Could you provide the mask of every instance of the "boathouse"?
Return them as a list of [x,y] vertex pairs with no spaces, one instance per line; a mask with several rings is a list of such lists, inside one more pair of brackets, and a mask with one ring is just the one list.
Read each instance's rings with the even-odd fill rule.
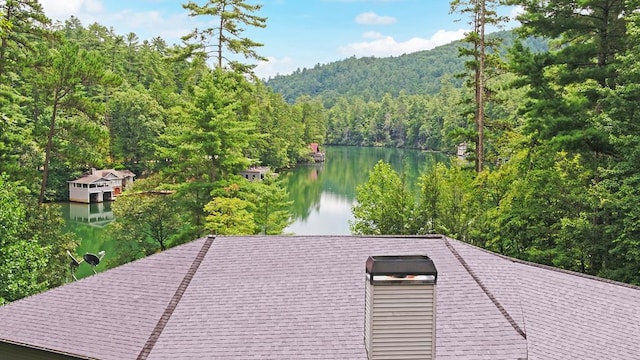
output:
[[314,162],[324,162],[325,160],[325,153],[321,151],[320,152],[320,147],[318,143],[311,143],[309,144],[310,154]]
[[68,182],[69,190],[69,200],[72,202],[87,203],[91,203],[116,200],[114,199],[123,192],[128,186],[132,184],[135,174],[128,170],[118,170],[110,169],[98,170],[93,167],[90,171],[84,174],[79,178]]

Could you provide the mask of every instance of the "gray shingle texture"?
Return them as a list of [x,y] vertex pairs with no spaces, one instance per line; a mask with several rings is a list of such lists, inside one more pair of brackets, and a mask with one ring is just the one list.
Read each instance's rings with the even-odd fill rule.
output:
[[[640,359],[640,288],[513,260],[443,237],[262,236],[217,237],[206,254],[148,355],[153,359],[367,359],[364,344],[364,295],[366,258],[373,255],[428,255],[438,268],[436,343],[436,359]],[[0,308],[0,340],[101,359],[136,359],[205,242],[200,239],[187,244]]]

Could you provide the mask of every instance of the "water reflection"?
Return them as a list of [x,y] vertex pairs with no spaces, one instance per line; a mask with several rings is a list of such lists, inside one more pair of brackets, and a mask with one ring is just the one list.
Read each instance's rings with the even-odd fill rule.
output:
[[284,174],[287,184],[287,189],[293,202],[292,210],[294,221],[284,232],[302,235],[349,235],[349,221],[353,219],[351,209],[355,202],[356,189],[358,185],[366,182],[370,171],[380,159],[388,163],[397,171],[404,173],[411,191],[417,192],[417,184],[420,174],[438,162],[448,162],[449,158],[441,153],[423,152],[415,150],[333,146],[325,148],[327,159],[325,163],[298,167]]
[[[108,224],[115,220],[112,209],[112,202],[94,203],[89,204],[81,203],[60,203],[63,216],[65,219],[65,230],[74,233],[79,242],[79,246],[74,253],[78,256],[82,256],[86,253],[91,253],[96,254],[101,251],[107,252],[103,263],[96,267],[97,272],[104,271],[107,267],[103,264],[116,254],[116,245],[109,233],[110,230]],[[94,274],[89,266],[81,266],[76,270],[76,275],[78,279]]]
[[319,201],[312,206],[309,210],[305,217],[300,217],[283,232],[287,233],[291,233],[299,235],[341,235],[350,234],[348,221],[353,220],[351,209],[353,202],[339,195],[328,192],[322,192]]
[[67,210],[69,215],[65,214],[65,217],[69,220],[77,223],[81,223],[96,227],[103,228],[115,219],[112,211],[111,202],[102,202],[100,203],[93,203],[89,204],[81,203],[68,203]]

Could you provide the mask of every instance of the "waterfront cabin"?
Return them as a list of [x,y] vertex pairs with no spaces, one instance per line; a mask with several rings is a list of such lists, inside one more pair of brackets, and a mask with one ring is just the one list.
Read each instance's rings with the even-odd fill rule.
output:
[[264,179],[266,175],[270,170],[270,168],[266,166],[256,166],[240,172],[240,175],[244,177],[246,179],[250,181],[259,181],[264,180]]
[[128,170],[120,170],[108,169],[98,170],[93,167],[90,171],[84,174],[79,178],[68,182],[69,190],[69,199],[71,202],[88,203],[97,203],[105,201],[112,201],[128,187],[132,184],[135,174]]

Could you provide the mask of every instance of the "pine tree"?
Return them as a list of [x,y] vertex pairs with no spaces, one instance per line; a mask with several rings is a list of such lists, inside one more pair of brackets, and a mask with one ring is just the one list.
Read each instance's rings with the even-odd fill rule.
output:
[[466,62],[465,66],[472,72],[469,83],[474,89],[475,96],[474,101],[474,119],[476,130],[475,142],[476,146],[475,155],[476,171],[481,172],[484,167],[485,139],[485,109],[487,100],[487,91],[486,87],[487,77],[490,72],[496,70],[500,63],[495,51],[499,43],[499,38],[487,39],[486,34],[486,26],[499,26],[508,19],[497,14],[496,7],[502,2],[498,0],[455,0],[450,3],[452,12],[459,12],[463,14],[468,14],[471,18],[470,24],[473,29],[465,34],[464,42],[471,44],[471,48],[459,47],[459,56],[472,56],[472,60]]
[[262,5],[252,5],[243,0],[209,0],[202,6],[192,1],[182,6],[189,11],[189,16],[211,16],[217,19],[217,26],[204,29],[196,29],[191,33],[182,38],[186,41],[191,41],[190,52],[194,55],[199,55],[208,58],[210,53],[215,53],[215,68],[223,68],[225,62],[234,70],[243,73],[251,73],[255,65],[247,65],[233,59],[225,51],[243,56],[247,59],[266,61],[265,57],[259,55],[255,49],[264,45],[242,36],[245,29],[241,26],[249,26],[262,28],[266,27],[266,18],[253,14],[261,9]]
[[112,80],[105,71],[105,64],[99,54],[80,49],[77,44],[69,43],[64,43],[59,50],[53,50],[50,59],[50,66],[43,68],[40,74],[39,84],[42,90],[47,93],[48,103],[52,108],[47,131],[47,142],[45,150],[41,187],[39,195],[39,204],[44,202],[46,193],[50,162],[53,151],[54,138],[56,131],[57,118],[62,111],[74,111],[82,113],[90,113],[95,110],[95,102],[90,102],[82,88]]
[[5,84],[5,80],[8,71],[19,71],[18,66],[25,66],[27,55],[33,52],[33,47],[37,40],[47,36],[49,34],[44,27],[51,23],[45,15],[41,5],[37,0],[6,0],[0,2],[0,13],[2,16],[0,26],[0,84]]

